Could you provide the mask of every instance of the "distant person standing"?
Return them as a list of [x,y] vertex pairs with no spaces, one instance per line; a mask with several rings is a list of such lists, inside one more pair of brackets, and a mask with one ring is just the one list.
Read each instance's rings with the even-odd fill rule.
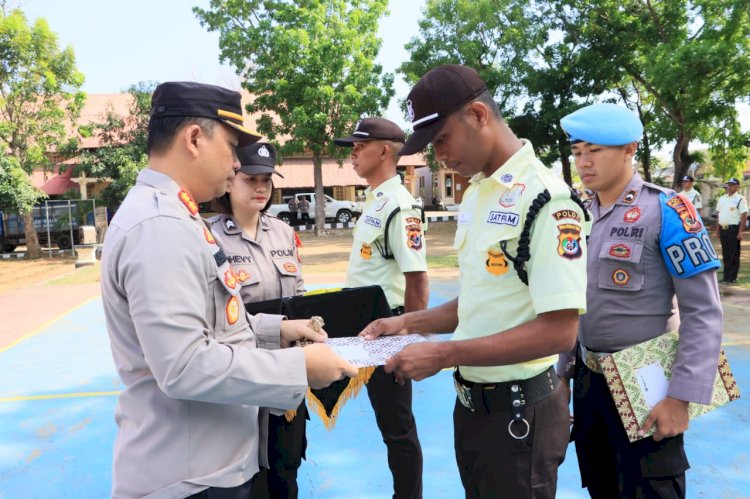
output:
[[290,199],[288,203],[288,208],[290,213],[290,217],[291,225],[293,226],[297,224],[298,218],[299,203],[298,203],[295,194]]
[[692,203],[696,210],[700,210],[702,207],[702,199],[701,195],[697,190],[693,188],[695,179],[689,175],[685,175],[682,179],[682,189],[681,193]]
[[726,194],[720,197],[717,203],[716,210],[718,214],[717,234],[721,243],[724,274],[721,282],[732,284],[736,282],[740,264],[741,248],[741,243],[747,220],[748,206],[746,199],[738,193],[740,182],[735,178],[730,178],[726,184]]
[[[367,181],[366,199],[362,215],[355,224],[353,245],[350,255],[346,281],[347,286],[381,285],[394,315],[426,309],[429,293],[421,208],[403,185],[397,171],[398,155],[405,143],[405,133],[396,124],[386,119],[373,117],[360,120],[351,136],[334,140],[337,145],[352,148],[351,158],[355,172]],[[412,386],[410,380],[401,385],[394,382],[394,377],[379,366],[366,386],[381,434],[388,450],[388,462],[393,478],[395,499],[416,499],[422,497],[422,453],[412,409]]]
[[309,217],[310,203],[306,195],[300,198],[298,203],[299,207],[300,215],[300,220],[305,224],[309,224]]

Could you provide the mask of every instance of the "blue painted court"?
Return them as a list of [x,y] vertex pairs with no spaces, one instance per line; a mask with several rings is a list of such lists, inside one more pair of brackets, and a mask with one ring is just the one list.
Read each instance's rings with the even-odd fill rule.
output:
[[[30,337],[0,352],[0,498],[102,498],[109,496],[111,455],[116,428],[113,415],[118,393],[122,386],[113,367],[100,299],[96,299],[83,304]],[[335,429],[329,432],[315,415],[309,423],[307,460],[300,471],[300,498],[391,498],[390,479],[385,452],[366,393],[362,393],[344,407]],[[685,439],[692,467],[688,474],[688,496],[692,498],[733,498],[750,497],[750,404],[746,390],[750,387],[750,344],[735,342],[725,348],[744,398],[694,421]],[[461,498],[463,493],[454,460],[451,414],[455,398],[449,372],[443,373],[414,385],[414,407],[424,454],[424,478],[425,498]],[[558,498],[587,497],[580,488],[572,445],[560,473]],[[455,296],[455,282],[432,280],[431,307]]]

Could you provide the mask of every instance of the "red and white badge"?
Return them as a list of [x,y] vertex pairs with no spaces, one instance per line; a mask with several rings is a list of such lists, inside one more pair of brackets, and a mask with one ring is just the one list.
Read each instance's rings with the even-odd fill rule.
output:
[[626,211],[623,218],[624,222],[629,223],[633,223],[637,221],[641,216],[641,211],[639,207],[633,207]]

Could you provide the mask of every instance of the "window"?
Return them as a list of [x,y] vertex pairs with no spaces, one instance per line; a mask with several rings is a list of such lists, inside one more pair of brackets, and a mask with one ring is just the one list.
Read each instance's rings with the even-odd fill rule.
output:
[[451,174],[447,174],[445,178],[445,187],[446,197],[451,198],[449,197],[453,197],[453,175]]

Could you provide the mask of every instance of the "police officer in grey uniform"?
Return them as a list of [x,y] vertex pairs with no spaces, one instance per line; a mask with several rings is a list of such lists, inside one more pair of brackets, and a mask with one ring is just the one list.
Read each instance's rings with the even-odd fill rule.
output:
[[115,418],[119,429],[114,447],[112,497],[121,498],[247,497],[250,480],[264,462],[265,434],[258,424],[259,406],[295,409],[303,399],[307,386],[323,386],[358,371],[323,344],[279,349],[304,336],[321,342],[326,336],[300,328],[265,328],[255,320],[247,321],[236,278],[225,255],[198,214],[198,204],[222,195],[239,164],[234,148],[256,142],[260,136],[244,127],[239,93],[211,85],[169,81],[158,86],[153,93],[148,140],[149,167],[143,170],[113,219],[105,239],[102,262],[102,298],[115,366],[125,387],[119,397]]
[[[241,167],[229,184],[225,195],[217,199],[217,207],[221,214],[209,220],[213,234],[225,254],[237,278],[243,303],[258,302],[301,294],[305,292],[298,249],[299,240],[291,227],[282,221],[265,213],[270,204],[273,190],[272,174],[282,176],[275,168],[276,152],[271,144],[257,143],[237,150]],[[298,497],[297,472],[306,449],[305,430],[307,413],[304,400],[288,418],[283,410],[272,409],[269,421],[268,455],[269,467],[263,469],[252,479],[251,498],[294,498]],[[281,320],[281,316],[258,314],[254,317],[262,324],[266,322],[270,325]]]
[[[596,192],[591,208],[593,224],[588,243],[588,266],[587,313],[581,317],[579,329],[579,349],[560,359],[558,374],[566,380],[575,375],[573,401],[575,418],[573,432],[583,484],[593,498],[624,497],[685,497],[685,472],[689,467],[683,444],[683,434],[688,426],[688,402],[710,403],[722,332],[722,313],[716,276],[718,260],[702,221],[691,203],[673,191],[644,181],[634,170],[632,162],[643,128],[637,116],[626,108],[612,104],[596,104],[581,109],[563,118],[560,123],[569,136],[577,170],[585,186]],[[655,435],[633,442],[629,442],[597,360],[601,353],[616,352],[673,330],[679,330],[679,347],[666,397],[653,407],[643,427],[644,432],[655,426]]]

